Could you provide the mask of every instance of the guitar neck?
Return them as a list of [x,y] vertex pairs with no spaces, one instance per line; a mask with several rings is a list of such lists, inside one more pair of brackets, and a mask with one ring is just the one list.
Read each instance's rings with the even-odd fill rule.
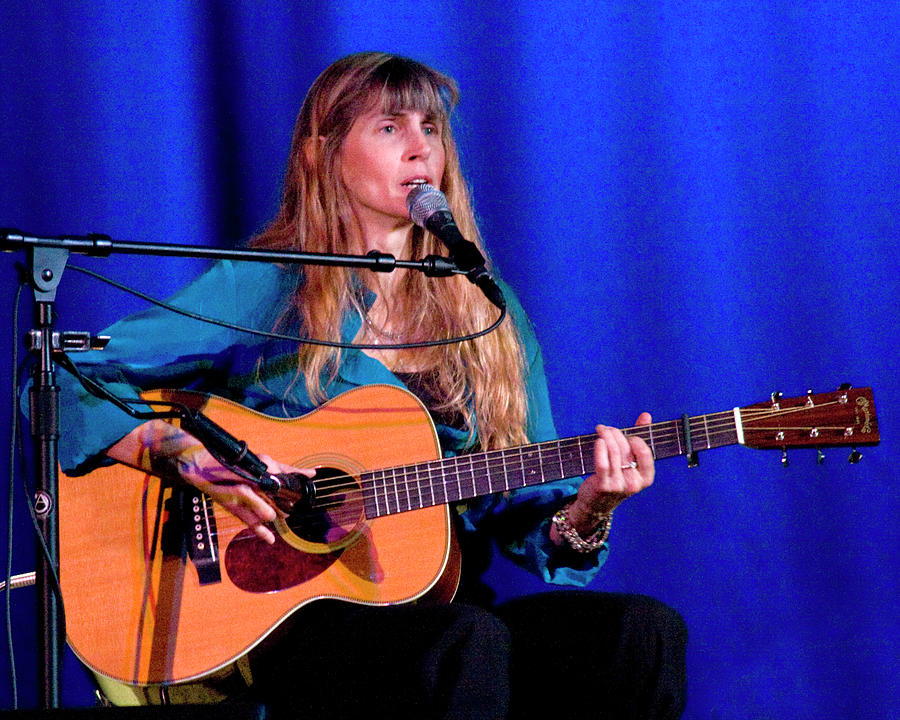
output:
[[[505,449],[482,452],[422,463],[373,471],[362,475],[367,517],[371,518],[458,501],[592,473],[596,434],[591,434]],[[624,434],[642,437],[650,448],[656,460],[739,443],[738,416],[736,410],[634,427],[623,430]]]

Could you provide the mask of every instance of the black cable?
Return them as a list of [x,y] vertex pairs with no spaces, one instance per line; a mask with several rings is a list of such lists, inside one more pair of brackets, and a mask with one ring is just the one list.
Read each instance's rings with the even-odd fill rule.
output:
[[18,317],[21,295],[26,283],[19,284],[15,297],[12,315],[12,349],[11,426],[8,504],[8,525],[4,607],[6,626],[7,646],[10,668],[10,678],[13,701],[12,710],[18,709],[18,691],[14,644],[11,619],[11,593],[13,549],[14,540],[13,523],[14,518],[16,451],[19,425],[18,418]]
[[222,320],[205,316],[182,309],[143,293],[86,268],[71,264],[67,267],[170,311],[199,321],[242,332],[269,338],[314,345],[345,349],[382,350],[415,349],[460,343],[478,338],[495,330],[502,323],[508,311],[505,306],[500,308],[500,315],[496,321],[485,329],[459,337],[409,343],[385,344],[370,344],[337,342],[293,336],[241,326]]
[[[115,395],[108,388],[85,375],[65,352],[56,352],[57,366],[69,372],[88,393],[111,403],[130,416],[139,419],[161,419],[180,418],[182,428],[194,435],[221,465],[243,479],[259,487],[266,492],[279,491],[280,487],[274,487],[262,461],[243,443],[205,416],[182,403],[169,401],[123,398]],[[137,405],[170,407],[171,411],[161,412],[157,411],[141,412],[132,407]]]

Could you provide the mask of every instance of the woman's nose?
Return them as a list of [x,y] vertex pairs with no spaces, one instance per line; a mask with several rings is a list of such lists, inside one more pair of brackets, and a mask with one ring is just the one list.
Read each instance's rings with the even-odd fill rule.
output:
[[421,131],[410,132],[408,144],[406,150],[406,160],[413,160],[423,158],[427,159],[431,151],[431,147],[425,133]]

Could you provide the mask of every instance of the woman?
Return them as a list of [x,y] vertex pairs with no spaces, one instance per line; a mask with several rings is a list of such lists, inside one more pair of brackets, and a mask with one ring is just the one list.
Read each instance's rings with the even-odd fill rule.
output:
[[[418,274],[307,267],[300,272],[274,266],[221,263],[181,293],[175,302],[247,325],[274,328],[283,334],[375,346],[361,350],[259,338],[150,311],[111,327],[112,342],[102,357],[78,359],[84,371],[129,396],[153,386],[189,387],[224,396],[269,414],[296,417],[355,386],[376,383],[406,385],[429,407],[445,454],[506,447],[554,438],[540,351],[523,311],[506,289],[511,314],[496,331],[474,340],[428,348],[396,349],[392,345],[473,333],[491,324],[497,311],[465,277],[431,279]],[[433,607],[405,605],[378,609],[319,600],[297,614],[278,647],[255,659],[253,694],[270,705],[277,717],[344,717],[364,712],[390,717],[526,717],[543,708],[602,717],[678,717],[683,706],[683,630],[678,616],[651,599],[586,593],[556,593],[487,609],[461,602]],[[361,254],[375,250],[403,258],[441,253],[438,241],[409,220],[406,198],[422,182],[441,188],[465,237],[480,243],[448,120],[458,94],[452,80],[414,61],[381,53],[361,53],[341,59],[324,71],[308,92],[295,129],[282,203],[277,217],[255,241],[256,247]],[[650,485],[655,474],[652,453],[641,439],[600,425],[591,475],[483,498],[458,509],[458,523],[472,547],[491,534],[516,561],[553,583],[585,585],[604,562],[612,510],[624,499]],[[83,471],[109,459],[161,474],[174,473],[211,496],[267,542],[275,542],[276,505],[221,465],[192,435],[159,419],[142,424],[93,403],[74,386],[62,415],[82,431],[77,443],[61,442],[63,468]],[[273,473],[294,470],[276,459],[265,458]],[[475,598],[474,586],[463,585],[463,596]]]

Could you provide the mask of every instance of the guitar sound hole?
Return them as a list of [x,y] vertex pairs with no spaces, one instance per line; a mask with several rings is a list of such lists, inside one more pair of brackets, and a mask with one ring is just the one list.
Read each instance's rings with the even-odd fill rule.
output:
[[305,541],[318,544],[334,545],[344,541],[361,526],[364,518],[364,507],[362,490],[357,479],[344,471],[334,468],[318,468],[312,482],[315,489],[311,503],[300,503],[287,518],[286,522],[291,531]]

